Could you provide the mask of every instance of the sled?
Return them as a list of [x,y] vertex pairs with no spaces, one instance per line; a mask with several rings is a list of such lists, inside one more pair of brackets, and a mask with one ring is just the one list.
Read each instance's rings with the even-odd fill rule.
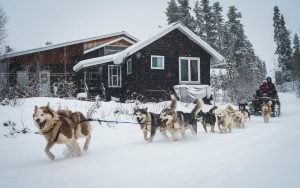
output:
[[281,112],[281,106],[278,95],[277,94],[274,96],[270,96],[266,93],[264,93],[260,96],[254,96],[253,99],[249,105],[249,111],[251,115],[261,115],[261,104],[266,103],[269,101],[272,101],[272,117],[279,117]]

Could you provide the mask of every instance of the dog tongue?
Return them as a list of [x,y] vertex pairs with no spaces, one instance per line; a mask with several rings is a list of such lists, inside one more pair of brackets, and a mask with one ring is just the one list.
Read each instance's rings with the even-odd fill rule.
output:
[[41,129],[43,129],[45,125],[46,121],[45,121],[41,123],[39,123],[40,130]]

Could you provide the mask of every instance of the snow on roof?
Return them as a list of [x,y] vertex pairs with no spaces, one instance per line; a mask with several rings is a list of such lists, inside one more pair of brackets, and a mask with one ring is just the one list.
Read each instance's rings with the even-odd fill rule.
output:
[[[179,30],[189,38],[205,50],[210,54],[212,58],[211,62],[218,63],[225,62],[225,61],[224,57],[217,52],[213,48],[194,33],[186,27],[184,26],[179,22],[176,22],[169,25],[162,29],[151,37],[145,40],[138,42],[137,43],[118,53],[114,54],[114,56],[112,60],[115,64],[120,64],[123,62],[125,58],[133,54],[148,45],[155,41],[164,36],[175,29]],[[99,65],[97,64],[107,63],[107,58],[101,57],[96,57],[98,58],[93,58],[93,60],[89,61],[88,66]],[[82,60],[84,61],[81,61],[73,67],[73,71],[78,71],[84,67],[87,67],[86,62],[86,60]],[[92,62],[94,63],[89,63]]]
[[[44,51],[48,50],[62,47],[86,42],[100,39],[105,38],[121,35],[124,35],[131,39],[132,39],[136,41],[140,41],[123,30],[122,32],[118,32],[109,34],[102,35],[94,37],[83,39],[67,42],[57,44],[49,45],[42,47],[28,50],[15,52],[7,53],[3,55],[0,56],[0,60],[3,59],[11,57],[13,57],[28,54],[37,52]],[[134,42],[132,40],[130,41]]]

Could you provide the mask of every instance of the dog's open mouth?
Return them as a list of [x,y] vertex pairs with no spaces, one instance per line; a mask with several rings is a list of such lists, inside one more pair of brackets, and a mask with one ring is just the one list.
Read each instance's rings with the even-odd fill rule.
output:
[[137,118],[138,123],[141,123],[143,120],[143,118]]
[[165,124],[166,122],[167,124],[168,119],[165,119],[161,121]]
[[45,127],[46,121],[39,123],[39,128],[42,129]]

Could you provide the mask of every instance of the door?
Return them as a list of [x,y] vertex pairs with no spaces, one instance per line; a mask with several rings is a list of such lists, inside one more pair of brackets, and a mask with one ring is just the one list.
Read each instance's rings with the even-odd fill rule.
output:
[[48,71],[40,71],[39,74],[39,80],[40,86],[39,88],[40,92],[40,96],[50,96],[50,72]]

